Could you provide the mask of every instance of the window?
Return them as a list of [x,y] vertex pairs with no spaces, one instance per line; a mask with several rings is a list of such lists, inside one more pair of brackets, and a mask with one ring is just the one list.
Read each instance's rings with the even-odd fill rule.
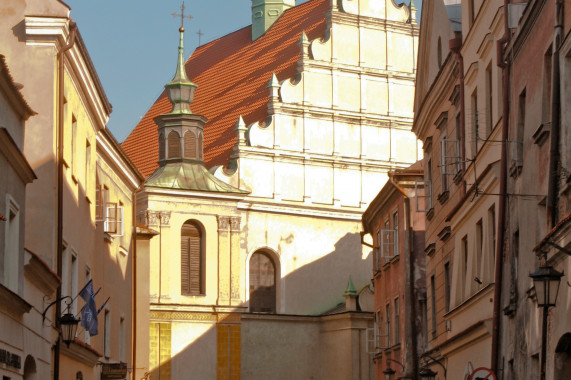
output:
[[123,316],[120,318],[119,329],[119,358],[120,362],[124,362],[126,361],[125,354],[125,319]]
[[110,312],[109,310],[105,310],[104,319],[104,354],[105,358],[109,358],[111,355],[111,335],[110,316]]
[[265,252],[259,251],[253,254],[250,260],[249,267],[250,308],[250,312],[276,313],[276,274],[275,265],[272,259]]
[[387,347],[391,347],[391,308],[389,303],[387,303],[386,306],[386,325]]
[[518,105],[518,110],[517,127],[515,139],[511,141],[509,154],[510,156],[510,176],[517,177],[521,171],[523,163],[523,142],[525,126],[526,112],[526,90],[524,89],[519,96]]
[[495,210],[495,205],[492,205],[488,211],[488,236],[493,237],[489,241],[490,246],[489,247],[489,251],[491,254],[492,261],[492,265],[495,266],[495,260],[496,238],[496,233]]
[[195,134],[191,131],[187,131],[184,135],[184,157],[187,158],[194,159],[198,159],[197,154],[197,141]]
[[7,195],[7,205],[5,233],[4,262],[4,285],[15,293],[19,293],[19,263],[20,255],[20,216],[19,207],[11,197]]
[[71,255],[70,270],[70,286],[69,284],[70,293],[69,295],[75,300],[70,306],[70,310],[73,315],[77,314],[77,303],[75,298],[78,293],[78,261],[77,252],[72,251]]
[[98,176],[96,174],[96,199],[95,201],[96,207],[95,213],[96,221],[105,221],[105,210],[104,206],[108,203],[108,199],[109,189],[104,185],[100,184]]
[[399,299],[397,296],[394,301],[394,324],[395,324],[394,328],[395,334],[395,339],[394,337],[395,344],[399,344],[400,342],[400,310]]
[[436,292],[435,277],[433,274],[430,279],[431,289],[431,305],[432,311],[431,309],[432,323],[432,336],[434,339],[437,335],[437,331],[436,310]]
[[551,107],[552,77],[552,59],[551,46],[546,53],[544,57],[543,93],[542,122],[547,122],[551,120]]
[[104,231],[110,235],[121,236],[123,235],[124,208],[121,202],[118,203],[114,202],[107,202],[105,209],[105,222]]
[[491,61],[486,69],[485,77],[486,75],[486,139],[490,135],[493,128],[493,115],[492,111],[493,103],[493,90],[492,65]]
[[398,232],[398,212],[393,213],[393,225],[394,235],[393,239],[394,251],[394,256],[398,256],[399,255],[399,251]]
[[461,241],[462,267],[462,277],[460,283],[461,290],[460,295],[461,293],[461,298],[464,299],[466,295],[465,294],[465,285],[468,280],[467,279],[468,254],[468,241],[467,236],[464,236]]
[[181,294],[186,295],[204,295],[204,275],[205,267],[203,239],[201,228],[195,223],[191,221],[186,221],[181,228]]
[[469,26],[470,28],[473,24],[476,16],[475,9],[475,0],[469,0],[468,3],[468,12],[469,22]]
[[174,131],[171,131],[168,136],[168,157],[169,159],[174,158],[180,158],[181,154],[180,137],[178,133]]
[[448,262],[444,264],[444,271],[445,291],[445,309],[447,313],[450,309],[450,263]]
[[75,116],[76,115],[72,115],[71,134],[71,147],[70,145],[71,153],[71,161],[70,163],[72,176],[76,176],[76,169],[75,167],[77,159],[76,156],[76,142],[77,124],[77,120]]
[[437,46],[437,57],[438,67],[440,68],[442,65],[442,46],[441,37],[438,37]]
[[476,282],[481,286],[482,277],[481,268],[482,262],[483,244],[484,244],[483,237],[483,222],[481,218],[477,223],[476,226],[476,261],[475,265],[476,265],[474,272],[479,281]]
[[91,146],[88,139],[87,141],[86,139],[86,155],[84,171],[85,175],[85,185],[84,183],[86,196],[90,197],[89,196],[89,187],[90,183],[89,179],[91,175]]
[[381,230],[380,228],[378,231],[377,229],[376,240],[374,250],[374,269],[375,273],[381,270],[381,247],[382,243]]
[[471,150],[472,157],[475,157],[478,149],[478,144],[480,136],[479,135],[479,131],[478,108],[477,89],[475,89],[471,96],[471,105],[472,119],[471,117],[472,127]]
[[395,244],[396,240],[396,230],[390,228],[389,218],[387,218],[384,223],[384,227],[381,231],[381,257],[387,260],[393,258],[398,252]]
[[160,161],[165,159],[165,138],[163,133],[160,133],[159,136],[159,159]]

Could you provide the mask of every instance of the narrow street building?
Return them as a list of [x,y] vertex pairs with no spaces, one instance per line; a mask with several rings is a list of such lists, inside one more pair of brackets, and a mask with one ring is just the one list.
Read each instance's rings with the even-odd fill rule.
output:
[[[131,366],[133,243],[133,194],[143,180],[106,127],[111,108],[77,27],[71,20],[69,7],[59,0],[33,0],[22,2],[9,0],[1,6],[9,11],[1,12],[0,42],[14,81],[22,84],[21,92],[37,115],[27,121],[25,132],[21,131],[14,138],[38,178],[27,187],[25,194],[25,216],[22,199],[20,240],[18,249],[22,258],[18,265],[18,294],[31,294],[33,298],[27,301],[34,309],[23,318],[33,325],[33,333],[19,338],[31,346],[21,353],[22,367],[10,374],[9,379],[106,379],[110,373],[127,375],[127,368]],[[67,313],[84,319],[68,346],[60,338],[60,316]],[[98,311],[98,323],[88,323],[87,315],[82,312],[86,298],[77,295],[89,283],[93,284],[96,309],[91,310],[93,318]],[[5,336],[17,333],[3,324],[0,333],[0,341],[6,342]],[[35,368],[36,374],[29,378],[25,368]],[[13,348],[0,347],[12,352]]]
[[423,142],[425,183],[427,189],[425,251],[427,255],[426,273],[427,285],[427,348],[421,356],[421,366],[428,367],[442,378],[464,378],[472,373],[475,368],[491,366],[490,348],[492,344],[492,318],[494,291],[494,276],[500,176],[501,120],[501,72],[497,65],[496,43],[503,35],[504,25],[502,1],[475,2],[435,2],[423,4],[421,24],[427,27],[422,31],[419,49],[419,66],[415,104],[415,121],[413,130]]
[[376,372],[376,379],[384,379],[384,371],[395,371],[395,377],[403,379],[415,379],[419,369],[418,364],[419,353],[423,352],[426,344],[423,332],[426,327],[426,291],[424,237],[425,215],[417,210],[424,207],[422,160],[406,169],[390,172],[388,181],[363,214],[364,234],[372,234],[374,247],[373,264],[373,280],[375,292],[375,325],[368,338],[369,350],[374,356]]
[[[504,54],[510,74],[508,147],[506,158],[507,185],[503,280],[501,310],[501,336],[498,363],[504,369],[505,379],[533,378],[540,379],[565,379],[571,372],[571,334],[569,274],[571,270],[571,176],[570,81],[571,69],[570,6],[561,1],[531,1],[520,5],[517,15],[509,26],[512,36]],[[543,307],[538,307],[539,293],[530,277],[537,269],[550,268],[565,275],[555,281],[561,284],[555,303],[544,317]],[[541,331],[545,319],[546,331]]]

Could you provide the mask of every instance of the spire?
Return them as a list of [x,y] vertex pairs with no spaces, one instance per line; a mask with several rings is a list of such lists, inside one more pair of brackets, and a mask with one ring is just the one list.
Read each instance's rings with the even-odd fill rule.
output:
[[357,292],[353,283],[351,276],[349,276],[349,280],[344,295],[356,296],[357,294]]
[[186,73],[184,58],[184,49],[183,42],[184,28],[182,25],[179,29],[180,36],[178,50],[178,58],[176,71],[172,80],[164,86],[165,88],[169,99],[173,105],[171,112],[171,114],[191,114],[190,104],[193,100],[195,91],[198,86],[189,80]]
[[415,4],[414,0],[411,0],[410,3],[409,7],[411,12],[411,23],[416,24],[416,18],[417,8]]

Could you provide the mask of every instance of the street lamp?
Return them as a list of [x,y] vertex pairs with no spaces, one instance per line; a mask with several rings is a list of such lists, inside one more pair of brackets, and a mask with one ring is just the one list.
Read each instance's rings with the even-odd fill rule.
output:
[[420,378],[423,379],[430,380],[434,380],[437,374],[437,372],[433,371],[430,368],[424,367],[420,369],[419,374]]
[[74,315],[70,313],[66,313],[60,318],[59,322],[61,330],[61,334],[63,342],[64,342],[68,348],[70,344],[74,340],[76,333],[78,327],[79,319],[76,319]]
[[540,379],[545,380],[546,354],[547,328],[548,309],[555,306],[561,279],[563,273],[556,270],[551,266],[541,266],[539,269],[529,275],[533,281],[538,307],[543,307],[542,336],[541,359],[541,372]]
[[383,372],[385,379],[386,380],[393,380],[396,372],[390,367],[386,369]]

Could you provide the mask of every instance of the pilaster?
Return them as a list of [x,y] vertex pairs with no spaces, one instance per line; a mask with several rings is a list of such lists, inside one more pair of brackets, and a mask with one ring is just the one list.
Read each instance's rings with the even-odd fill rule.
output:
[[240,287],[241,282],[240,249],[240,227],[241,217],[229,217],[230,231],[230,287],[231,305],[240,305],[242,301],[241,296],[242,293]]
[[223,216],[217,216],[218,224],[218,299],[217,304],[230,304],[230,262],[231,264],[230,255],[231,248],[230,235],[230,218]]

